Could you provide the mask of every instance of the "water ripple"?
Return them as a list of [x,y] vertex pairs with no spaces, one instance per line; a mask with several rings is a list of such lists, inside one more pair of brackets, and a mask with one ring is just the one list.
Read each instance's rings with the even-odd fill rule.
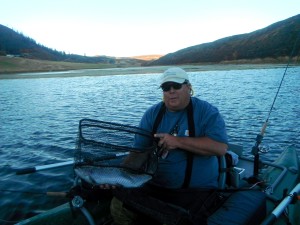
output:
[[[17,168],[61,162],[73,156],[77,134],[79,119],[88,118],[137,125],[145,110],[154,103],[161,101],[161,91],[158,87],[159,74],[133,74],[135,75],[56,78],[46,79],[28,79],[0,80],[0,117],[1,121],[0,138],[0,173],[2,189],[11,189],[22,192],[29,190],[39,192],[47,190],[68,190],[72,183],[73,177],[72,168],[48,170],[33,174],[16,177],[12,171]],[[250,155],[251,149],[255,142],[255,139],[267,117],[285,68],[271,69],[243,70],[194,72],[189,73],[191,82],[196,96],[213,104],[218,107],[226,122],[230,142],[243,145],[246,155]],[[292,145],[300,150],[300,102],[299,98],[300,82],[300,67],[289,69],[270,117],[263,144],[269,147],[270,152],[263,156],[267,160],[274,160],[279,153],[288,146]],[[19,219],[25,217],[32,210],[49,208],[62,203],[62,199],[50,199],[42,195],[1,192],[0,211],[1,219]]]

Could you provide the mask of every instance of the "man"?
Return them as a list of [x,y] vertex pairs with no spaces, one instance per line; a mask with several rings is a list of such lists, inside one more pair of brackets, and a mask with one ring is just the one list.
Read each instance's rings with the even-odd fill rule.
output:
[[[175,67],[167,70],[163,73],[160,84],[163,92],[163,102],[156,104],[148,109],[143,116],[140,123],[140,127],[149,131],[153,131],[155,136],[158,140],[158,145],[160,148],[160,157],[157,171],[153,179],[149,182],[150,188],[154,189],[161,188],[169,190],[190,189],[198,188],[207,189],[214,189],[218,188],[218,178],[219,174],[218,160],[217,156],[221,156],[225,154],[227,150],[227,138],[225,124],[217,108],[206,102],[192,96],[193,91],[187,73],[181,68]],[[194,199],[194,194],[180,199],[177,192],[167,191],[161,199],[186,208]],[[126,224],[116,218],[121,214],[115,213],[117,206],[120,202],[115,199],[112,202],[112,214],[116,223]],[[130,217],[135,218],[135,215],[125,209],[126,213],[130,214]],[[157,125],[158,116],[160,118]]]

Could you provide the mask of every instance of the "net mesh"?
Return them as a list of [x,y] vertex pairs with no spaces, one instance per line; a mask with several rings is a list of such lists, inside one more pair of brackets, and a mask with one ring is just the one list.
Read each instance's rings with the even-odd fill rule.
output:
[[75,172],[79,177],[92,184],[104,184],[121,185],[127,187],[134,187],[139,186],[151,179],[157,168],[157,163],[156,144],[151,133],[137,127],[115,123],[96,120],[84,119],[79,122],[79,131],[76,150],[75,151]]

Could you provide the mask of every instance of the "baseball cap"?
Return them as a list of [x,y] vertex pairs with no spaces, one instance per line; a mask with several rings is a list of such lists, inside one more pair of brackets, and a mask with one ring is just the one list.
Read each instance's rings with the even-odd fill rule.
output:
[[163,74],[161,80],[161,85],[166,82],[170,82],[183,83],[187,80],[188,80],[188,74],[182,69],[178,67],[174,67],[166,70]]

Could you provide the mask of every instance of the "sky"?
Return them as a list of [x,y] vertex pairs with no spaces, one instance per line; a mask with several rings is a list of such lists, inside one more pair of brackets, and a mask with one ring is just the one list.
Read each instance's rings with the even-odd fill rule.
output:
[[76,54],[90,56],[102,55],[118,57],[126,57],[157,54],[162,55],[195,45],[214,41],[221,38],[238,34],[248,33],[265,27],[279,21],[287,19],[300,13],[300,5],[298,0],[0,0],[0,24],[4,25],[33,39],[38,43],[50,48],[70,54]]

